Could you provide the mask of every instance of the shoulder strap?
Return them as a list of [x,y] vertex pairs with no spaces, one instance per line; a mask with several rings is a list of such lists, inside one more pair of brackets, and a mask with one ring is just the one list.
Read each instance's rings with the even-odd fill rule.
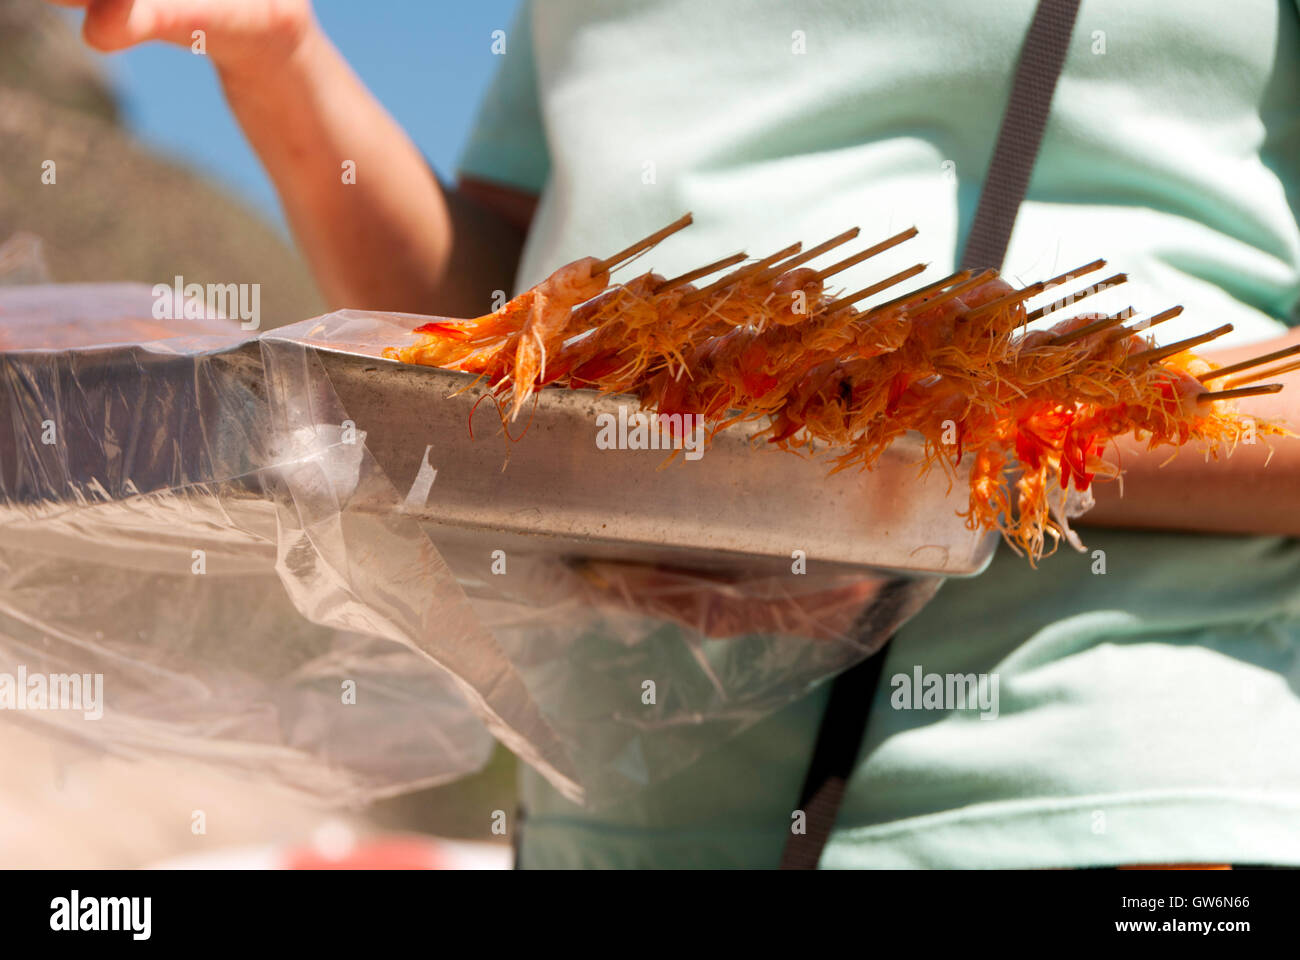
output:
[[[962,268],[1001,268],[1020,204],[1024,199],[1081,0],[1040,0],[1023,44],[1010,95],[970,233],[962,257]],[[805,812],[806,833],[789,836],[781,860],[781,869],[815,869],[833,827],[865,734],[867,719],[883,668],[887,646],[864,662],[837,676],[833,685],[797,808]]]
[[1019,208],[1024,199],[1078,11],[1080,0],[1041,0],[1027,34],[981,196],[960,265],[968,269],[1001,268]]
[[815,869],[832,830],[865,733],[867,716],[878,687],[887,650],[883,649],[835,678],[797,808],[804,812],[805,834],[790,833],[781,860],[781,869]]

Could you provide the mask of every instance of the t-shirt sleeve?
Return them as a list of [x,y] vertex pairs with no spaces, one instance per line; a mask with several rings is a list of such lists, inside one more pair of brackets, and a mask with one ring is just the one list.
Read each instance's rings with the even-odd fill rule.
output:
[[504,53],[498,54],[500,63],[475,120],[468,142],[457,165],[457,174],[502,184],[533,193],[540,193],[549,173],[549,153],[541,114],[531,25],[533,9],[532,0],[523,0],[504,39]]

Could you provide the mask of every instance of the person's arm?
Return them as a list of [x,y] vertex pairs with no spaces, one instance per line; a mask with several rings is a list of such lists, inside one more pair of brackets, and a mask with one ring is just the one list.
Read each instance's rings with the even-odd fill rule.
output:
[[[90,45],[109,52],[154,39],[190,47],[195,29],[204,31],[206,51],[216,67],[233,112],[275,184],[296,237],[330,306],[470,317],[490,311],[494,290],[510,290],[524,235],[514,211],[528,197],[502,198],[493,190],[444,191],[417,148],[360,81],[317,24],[307,0],[80,0],[63,1],[88,7],[83,32]],[[344,182],[344,163],[354,164],[355,183]]]
[[[1167,446],[1148,451],[1129,437],[1119,442],[1120,462],[1124,470],[1122,485],[1113,481],[1093,484],[1097,505],[1078,522],[1102,526],[1235,533],[1281,534],[1300,537],[1300,439],[1259,436],[1255,444],[1239,444],[1230,457],[1209,461],[1192,447],[1176,452]],[[1262,420],[1282,421],[1300,433],[1300,370],[1269,381],[1285,383],[1282,393],[1239,400],[1239,411]],[[1248,346],[1205,354],[1206,358],[1227,365],[1300,342],[1300,328],[1280,338]],[[1223,389],[1222,382],[1212,382],[1208,389]]]

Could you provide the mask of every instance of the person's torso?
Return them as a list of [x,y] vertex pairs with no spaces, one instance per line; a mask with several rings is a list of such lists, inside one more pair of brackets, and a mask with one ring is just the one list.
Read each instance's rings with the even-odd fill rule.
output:
[[[896,640],[885,670],[998,672],[1004,701],[997,724],[960,716],[877,713],[826,862],[840,864],[1053,865],[1195,858],[1213,823],[1235,838],[1207,840],[1204,855],[1266,858],[1275,827],[1263,804],[1289,815],[1300,795],[1300,772],[1288,747],[1300,729],[1300,544],[1296,540],[1084,531],[1085,542],[1106,552],[1101,575],[1092,554],[1049,557],[1037,571],[1004,550],[981,578],[950,582]],[[863,245],[915,223],[919,238],[840,279],[851,290],[919,260],[932,266],[916,283],[949,273],[969,227],[1034,4],[840,0],[819,3],[665,0],[655,3],[536,0],[533,26],[551,174],[518,276],[524,286],[576,256],[607,253],[692,209],[697,222],[637,263],[672,274],[741,248],[760,256],[799,239],[811,244],[859,224]],[[1089,310],[1188,308],[1180,320],[1156,329],[1165,342],[1232,321],[1239,341],[1267,339],[1294,321],[1300,274],[1300,28],[1293,0],[1251,0],[1228,8],[1213,2],[1084,0],[1032,182],[1012,239],[1005,272],[1026,283],[1102,256],[1132,281],[1089,302]],[[529,776],[534,850],[539,863],[775,863],[787,810],[807,763],[818,703],[792,708],[643,798],[607,814],[580,812]],[[1106,831],[1097,832],[1096,805],[1110,812]]]
[[[847,0],[798,5],[776,0],[659,0],[535,0],[532,21],[541,106],[550,153],[550,176],[519,273],[520,286],[535,282],[561,262],[614,249],[691,209],[697,223],[638,263],[672,273],[743,248],[759,256],[799,239],[815,243],[856,224],[865,244],[916,223],[920,237],[838,279],[850,290],[918,261],[932,264],[917,282],[949,272],[970,224],[1034,4]],[[1114,0],[1084,0],[1030,187],[1007,256],[1006,273],[1027,283],[1102,256],[1132,277],[1128,286],[1096,296],[1089,308],[1157,311],[1178,302],[1188,310],[1157,332],[1169,341],[1231,320],[1239,328],[1227,343],[1264,338],[1281,330],[1274,319],[1294,314],[1300,287],[1300,25],[1293,0],[1249,0],[1228,10],[1210,0],[1129,4]]]

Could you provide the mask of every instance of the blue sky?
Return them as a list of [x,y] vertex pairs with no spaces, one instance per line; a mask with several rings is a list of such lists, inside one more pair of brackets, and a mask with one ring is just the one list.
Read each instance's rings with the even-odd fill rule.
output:
[[[451,173],[480,99],[499,59],[490,53],[491,31],[507,28],[519,0],[315,0],[318,19],[367,85],[393,114],[442,175]],[[119,94],[127,126],[155,149],[178,158],[231,188],[272,221],[283,223],[274,192],[225,105],[213,70],[186,50],[152,43],[104,59]]]

